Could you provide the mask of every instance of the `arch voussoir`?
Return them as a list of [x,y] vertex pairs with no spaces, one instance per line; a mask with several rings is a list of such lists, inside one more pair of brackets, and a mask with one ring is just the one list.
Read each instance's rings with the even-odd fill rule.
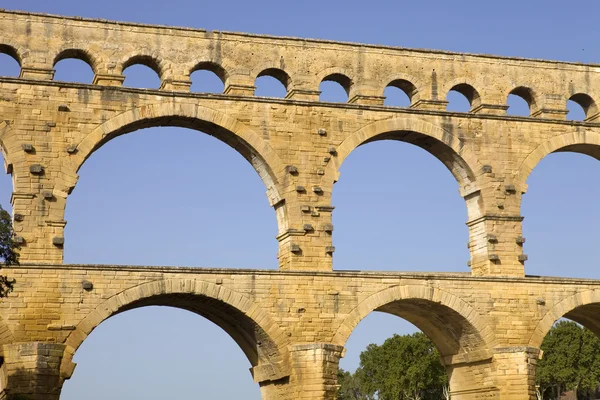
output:
[[101,323],[112,316],[122,311],[137,307],[140,303],[144,305],[152,305],[152,299],[172,295],[194,295],[200,298],[207,298],[224,304],[237,312],[264,332],[266,336],[274,344],[277,354],[271,356],[260,353],[260,357],[265,357],[269,359],[259,359],[257,363],[279,363],[288,359],[287,349],[288,337],[264,309],[250,299],[221,285],[205,281],[200,281],[193,279],[168,279],[148,282],[128,289],[110,297],[87,314],[69,335],[65,341],[65,345],[74,353],[91,332]]
[[444,144],[449,148],[451,153],[461,161],[466,171],[467,181],[454,171],[452,171],[461,186],[465,186],[472,185],[477,175],[481,169],[481,165],[477,158],[471,149],[464,144],[460,139],[443,129],[421,119],[413,117],[396,117],[388,119],[372,122],[351,134],[337,147],[337,166],[338,170],[351,152],[359,146],[384,134],[394,132],[412,132],[432,138]]
[[594,289],[576,293],[564,299],[548,310],[535,327],[529,342],[529,346],[539,348],[541,345],[543,340],[557,320],[561,318],[580,307],[592,304],[600,304],[600,289]]
[[431,302],[453,311],[462,317],[466,323],[470,324],[481,339],[480,347],[486,352],[493,347],[495,341],[495,337],[493,332],[484,318],[474,309],[461,299],[451,294],[436,287],[415,285],[401,285],[399,286],[393,286],[373,294],[359,303],[345,318],[339,326],[334,335],[332,343],[340,346],[344,346],[350,335],[359,323],[369,314],[387,305],[397,301],[409,301],[414,300]]
[[581,131],[569,132],[549,139],[536,147],[521,163],[516,173],[516,176],[524,186],[534,168],[538,165],[541,160],[550,154],[568,146],[581,145],[587,145],[600,146],[600,133],[583,130]]

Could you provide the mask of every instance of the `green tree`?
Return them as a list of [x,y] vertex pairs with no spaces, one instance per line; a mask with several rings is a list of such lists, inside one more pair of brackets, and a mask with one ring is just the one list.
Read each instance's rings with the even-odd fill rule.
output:
[[541,346],[544,353],[542,359],[538,362],[536,378],[543,399],[557,399],[563,392],[572,390],[576,391],[581,398],[590,398],[598,387],[600,383],[600,340],[592,332],[572,321],[561,321],[554,325],[545,338]]
[[337,377],[338,377],[338,385],[340,385],[340,388],[338,392],[338,400],[370,400],[370,397],[366,395],[363,391],[363,385],[358,375],[339,369]]
[[421,332],[403,336],[395,335],[387,340],[380,346],[371,343],[360,356],[360,365],[354,375],[341,370],[340,391],[340,399],[347,400],[438,400],[443,398],[443,391],[448,381],[444,368],[441,364],[439,354],[429,339]]
[[[14,240],[14,233],[10,214],[0,206],[0,262],[4,262],[4,266],[18,265],[18,251],[19,247]],[[4,276],[0,276],[0,297],[5,297],[9,292],[13,290],[14,281]]]

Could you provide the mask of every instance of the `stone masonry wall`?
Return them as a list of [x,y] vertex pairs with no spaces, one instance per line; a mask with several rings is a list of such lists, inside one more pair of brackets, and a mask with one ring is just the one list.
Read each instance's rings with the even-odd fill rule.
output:
[[[0,10],[0,52],[13,56],[22,67],[19,78],[0,77],[0,148],[14,185],[12,198],[14,226],[21,249],[22,265],[6,271],[17,280],[16,291],[0,303],[0,399],[56,400],[75,367],[71,360],[78,347],[96,326],[116,313],[151,305],[167,305],[189,310],[214,322],[233,338],[247,356],[264,399],[333,399],[337,395],[336,369],[346,341],[358,323],[373,311],[390,313],[414,323],[436,343],[450,377],[453,400],[490,399],[517,400],[534,398],[535,367],[543,338],[556,320],[566,315],[600,334],[600,281],[525,277],[526,249],[522,235],[520,206],[529,174],[542,158],[555,151],[581,152],[600,159],[599,66],[355,44],[98,21]],[[189,128],[215,136],[248,160],[262,178],[279,227],[279,271],[62,265],[66,201],[77,184],[79,167],[101,146],[116,136],[144,128],[166,125]],[[358,146],[376,140],[398,140],[421,147],[440,160],[453,175],[468,212],[471,274],[333,272],[335,236],[331,195],[343,161]],[[65,58],[83,59],[95,73],[93,84],[53,82],[55,63]],[[162,82],[158,90],[122,88],[124,68],[141,63],[155,69]],[[190,74],[199,69],[211,70],[224,81],[224,94],[190,93]],[[284,99],[254,97],[255,79],[266,74],[279,80],[288,90]],[[319,86],[322,81],[338,81],[348,93],[348,103],[319,103]],[[383,106],[385,87],[396,86],[408,95],[412,104],[406,108]],[[446,112],[446,94],[455,89],[470,101],[469,113]],[[506,116],[508,94],[520,96],[530,104],[530,117]],[[586,113],[585,121],[565,121],[567,100],[578,102]]]

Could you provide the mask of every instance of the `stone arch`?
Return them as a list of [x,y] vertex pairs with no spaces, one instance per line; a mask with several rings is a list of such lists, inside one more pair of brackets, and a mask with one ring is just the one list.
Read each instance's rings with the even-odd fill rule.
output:
[[119,73],[122,74],[129,67],[133,65],[140,64],[148,67],[157,73],[158,77],[162,82],[165,78],[165,75],[168,68],[166,64],[156,55],[136,52],[125,55],[120,61],[120,66],[118,69]]
[[21,149],[21,145],[15,133],[11,128],[10,124],[5,121],[0,121],[0,152],[2,155],[4,162],[4,166],[6,173],[10,173],[12,176],[13,192],[18,192],[16,175],[26,168],[26,158],[24,153]]
[[88,64],[91,68],[94,73],[98,72],[97,71],[97,67],[98,63],[96,59],[91,52],[87,51],[89,50],[68,47],[59,51],[53,60],[53,66],[56,66],[57,63],[65,59],[77,59],[82,61]]
[[316,90],[320,90],[319,89],[320,84],[324,81],[333,81],[339,83],[344,89],[350,98],[351,93],[351,89],[354,84],[354,81],[351,74],[346,69],[339,67],[331,67],[323,70],[317,75],[316,84]]
[[530,347],[540,348],[543,340],[557,320],[564,317],[579,323],[589,329],[600,337],[600,289],[593,289],[573,294],[563,299],[547,311],[538,323],[533,332],[529,342]]
[[443,88],[441,92],[446,97],[450,91],[455,91],[463,95],[468,101],[471,107],[471,111],[479,106],[482,102],[482,92],[476,89],[477,83],[467,79],[463,78],[458,78],[445,83]]
[[588,94],[584,92],[576,92],[568,97],[568,100],[574,102],[580,106],[583,110],[585,114],[585,118],[589,118],[597,115],[599,110],[596,102],[593,97]]
[[231,336],[244,352],[253,367],[251,371],[256,382],[275,381],[289,376],[288,351],[288,339],[284,332],[261,306],[249,298],[226,287],[209,282],[192,279],[168,279],[149,282],[130,288],[112,296],[99,305],[84,318],[65,339],[66,351],[63,363],[71,363],[75,352],[91,332],[104,321],[117,314],[140,307],[157,305],[174,307],[188,310],[206,318],[220,327]]
[[278,81],[283,85],[288,93],[293,86],[293,82],[290,76],[284,69],[275,67],[268,67],[264,68],[260,68],[256,74],[256,79],[263,76],[269,76],[276,79]]
[[21,48],[16,47],[9,44],[0,43],[0,53],[6,54],[15,59],[21,68],[23,65],[23,58],[24,50]]
[[[421,80],[415,76],[410,75],[405,73],[395,73],[390,75],[389,75],[384,79],[380,82],[384,85],[380,92],[382,96],[386,88],[390,86],[397,87],[405,92],[410,99],[412,105],[420,99],[419,93],[423,91],[426,86]],[[411,85],[403,85],[403,83],[408,83]],[[410,90],[413,93],[409,93]]]
[[195,63],[193,67],[189,71],[190,77],[194,72],[198,71],[203,70],[209,71],[213,73],[225,84],[229,76],[228,71],[219,63],[215,61],[206,60],[200,61]]
[[412,323],[420,329],[428,336],[440,351],[444,364],[448,365],[486,360],[490,359],[492,355],[492,350],[495,340],[494,332],[485,319],[463,300],[447,292],[433,286],[415,285],[403,285],[390,287],[373,294],[358,304],[345,318],[334,335],[333,344],[344,346],[356,326],[368,315],[374,311],[381,311],[401,317]]
[[465,197],[480,190],[477,184],[477,175],[481,170],[481,165],[474,154],[460,139],[449,132],[428,122],[412,117],[399,117],[374,122],[354,132],[341,143],[337,150],[337,172],[350,153],[359,146],[372,141],[389,139],[398,140],[414,144],[425,149],[441,161],[450,171],[456,179],[460,186],[461,195]]
[[526,86],[518,85],[519,86],[512,87],[506,96],[507,100],[509,95],[514,95],[519,97],[527,103],[529,107],[530,116],[538,110],[540,102],[539,97],[536,90],[530,87]]
[[521,182],[521,191],[524,193],[527,187],[526,183],[528,178],[533,170],[543,158],[552,153],[557,152],[575,152],[585,154],[600,160],[600,134],[595,132],[587,131],[581,127],[572,132],[563,134],[552,138],[541,144],[527,156],[520,165],[515,176]]
[[[139,129],[155,126],[178,126],[207,132],[227,144],[242,155],[256,170],[267,188],[267,195],[270,205],[275,208],[280,233],[287,229],[287,215],[283,198],[280,191],[278,176],[284,172],[285,166],[273,148],[255,132],[237,120],[221,112],[195,104],[187,103],[181,104],[165,103],[138,107],[131,109],[112,118],[85,135],[79,143],[73,143],[71,156],[72,170],[75,174],[91,154],[113,138]],[[67,188],[67,193],[73,189],[74,183],[72,188]]]

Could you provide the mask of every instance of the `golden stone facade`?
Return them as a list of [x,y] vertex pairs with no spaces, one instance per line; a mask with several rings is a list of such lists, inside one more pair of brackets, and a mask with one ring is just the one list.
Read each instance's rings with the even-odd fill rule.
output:
[[[434,341],[450,374],[452,399],[535,399],[535,366],[542,340],[556,319],[567,316],[600,334],[600,281],[526,277],[520,206],[528,175],[542,158],[555,151],[574,151],[600,158],[600,113],[594,100],[600,98],[600,67],[590,65],[219,32],[0,11],[0,51],[13,56],[21,66],[20,78],[0,78],[0,142],[7,169],[13,176],[14,227],[21,245],[21,266],[6,271],[17,280],[16,291],[0,303],[0,337],[3,359],[0,376],[1,399],[21,395],[37,400],[58,399],[63,381],[73,374],[73,353],[95,327],[115,313],[147,305],[168,305],[196,312],[222,327],[245,351],[264,399],[335,399],[337,365],[352,329],[373,310],[395,314],[415,324]],[[233,270],[77,265],[62,265],[65,202],[77,183],[79,168],[94,151],[116,136],[147,127],[167,125],[191,128],[210,134],[234,148],[252,164],[264,182],[278,222],[280,271]],[[358,145],[377,140],[400,140],[421,147],[444,163],[456,179],[468,211],[471,274],[332,272],[335,237],[330,199],[342,162]],[[96,74],[92,85],[52,82],[55,63],[65,58],[79,58],[89,63]],[[159,90],[123,88],[123,69],[134,64],[145,64],[158,72],[162,83]],[[190,94],[190,74],[200,68],[214,72],[225,82],[224,94]],[[265,74],[280,80],[288,90],[284,99],[254,97],[254,81]],[[343,104],[318,102],[321,81],[337,81],[347,90],[349,101]],[[390,85],[403,89],[412,100],[409,108],[383,106],[383,90]],[[446,112],[446,94],[452,89],[466,95],[472,107],[469,113]],[[530,117],[506,116],[508,94],[522,96],[530,105]],[[566,121],[568,99],[579,103],[588,115],[584,121]]]

